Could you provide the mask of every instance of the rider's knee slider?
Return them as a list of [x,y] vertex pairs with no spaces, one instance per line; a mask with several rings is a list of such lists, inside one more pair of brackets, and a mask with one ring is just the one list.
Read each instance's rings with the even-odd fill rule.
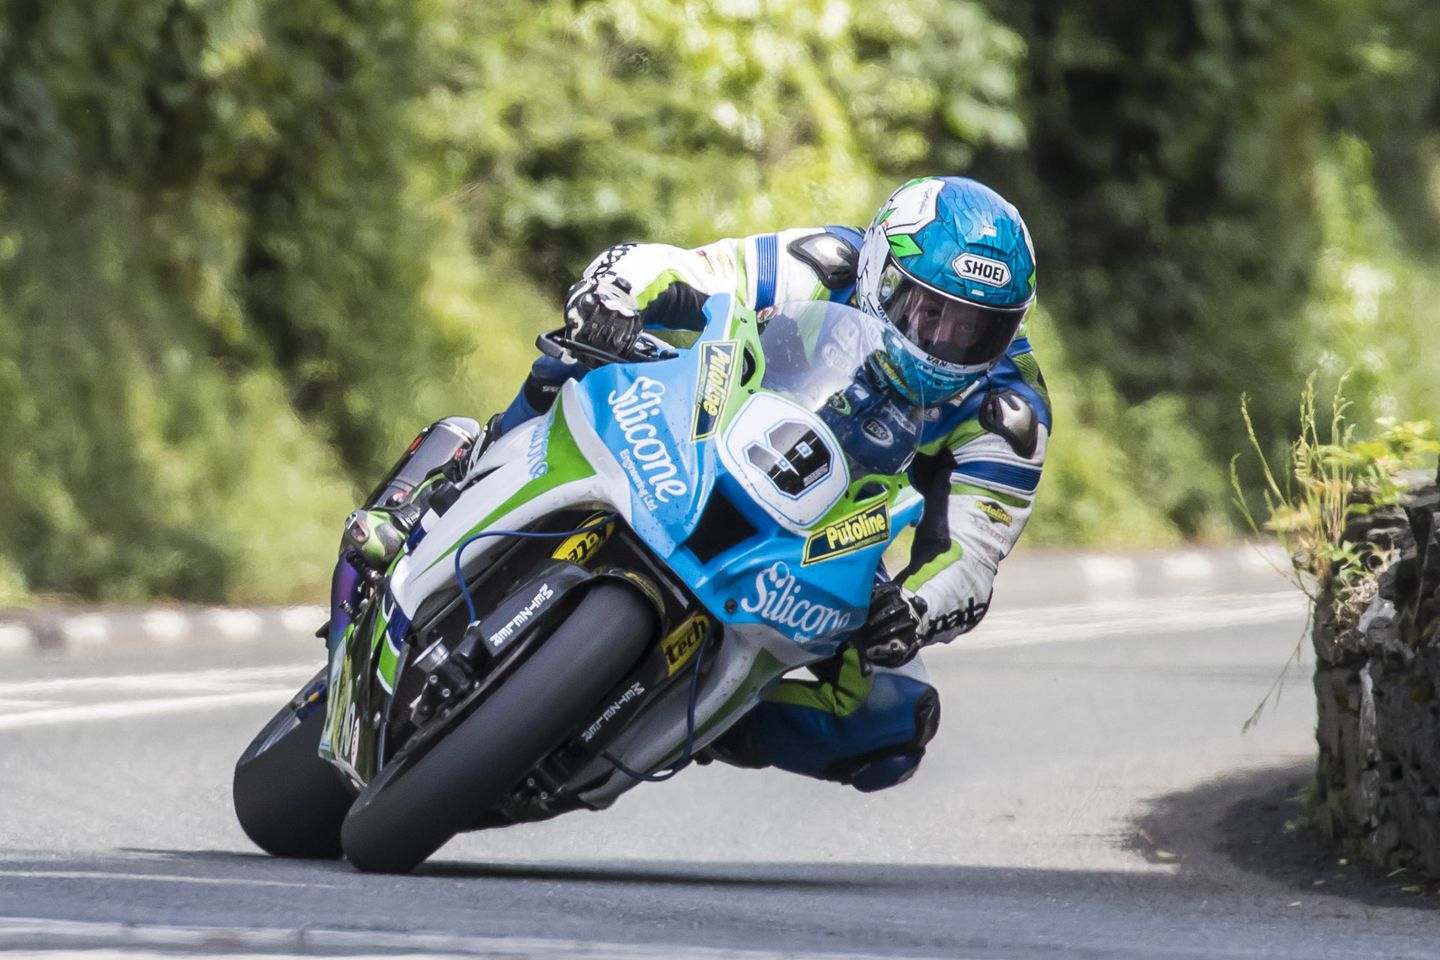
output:
[[898,785],[912,777],[924,756],[926,746],[937,733],[940,716],[939,695],[930,688],[916,700],[914,707],[914,735],[910,740],[879,749],[860,756],[847,758],[832,763],[823,773],[823,779],[851,786],[862,792],[874,792]]

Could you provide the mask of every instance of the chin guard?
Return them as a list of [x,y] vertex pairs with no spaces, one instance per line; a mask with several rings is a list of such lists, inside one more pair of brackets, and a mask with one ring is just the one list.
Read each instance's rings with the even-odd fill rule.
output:
[[1005,439],[1017,455],[1026,459],[1032,458],[1037,450],[1039,435],[1039,422],[1033,407],[1023,395],[1011,390],[1004,390],[989,394],[982,405],[979,419],[981,424],[987,431]]

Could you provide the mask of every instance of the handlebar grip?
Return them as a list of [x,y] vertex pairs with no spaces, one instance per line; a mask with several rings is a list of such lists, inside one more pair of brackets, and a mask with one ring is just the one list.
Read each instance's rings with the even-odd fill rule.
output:
[[648,362],[675,358],[678,354],[660,341],[643,333],[629,355],[616,354],[564,336],[566,331],[562,328],[540,334],[536,340],[536,346],[543,354],[557,359],[578,361],[592,368],[611,363]]

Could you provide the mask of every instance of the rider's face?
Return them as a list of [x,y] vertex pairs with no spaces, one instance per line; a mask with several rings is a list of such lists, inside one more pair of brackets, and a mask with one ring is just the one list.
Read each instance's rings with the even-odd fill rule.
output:
[[909,329],[915,331],[919,338],[926,341],[948,343],[960,348],[972,346],[980,336],[981,322],[973,313],[945,309],[949,302],[935,296],[922,288],[915,287],[911,291],[906,311],[909,319]]
[[900,333],[930,356],[943,362],[968,367],[991,365],[1004,353],[1015,334],[1028,306],[998,308],[971,302],[926,286],[906,277],[898,268],[891,266],[882,276],[881,305]]

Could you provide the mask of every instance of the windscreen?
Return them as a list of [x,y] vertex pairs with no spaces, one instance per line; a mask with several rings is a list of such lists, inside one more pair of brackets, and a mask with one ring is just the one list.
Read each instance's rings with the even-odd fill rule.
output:
[[872,474],[901,474],[912,460],[920,438],[923,411],[902,399],[887,383],[879,360],[886,352],[882,322],[848,305],[821,301],[783,304],[761,313],[763,328],[761,343],[765,365],[761,385],[816,414],[832,430],[850,462],[852,478]]

